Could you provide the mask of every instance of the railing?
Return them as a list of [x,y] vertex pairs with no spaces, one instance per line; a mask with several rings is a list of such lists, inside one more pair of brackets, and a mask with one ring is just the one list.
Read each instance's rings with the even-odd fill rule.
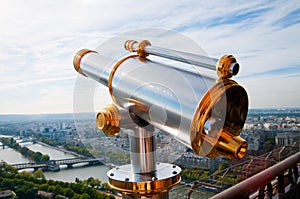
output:
[[[261,199],[266,198],[272,198],[274,195],[278,198],[285,198],[286,194],[291,190],[296,188],[298,185],[299,172],[298,169],[298,164],[300,161],[300,152],[295,154],[265,170],[239,183],[235,185],[212,197],[211,199],[218,199],[225,198],[223,199],[246,198],[256,198]],[[295,191],[296,196],[294,197],[296,198],[300,197],[300,192]]]
[[22,163],[18,164],[14,164],[10,166],[12,166],[18,170],[22,169],[33,168],[39,168],[46,167],[46,163]]
[[[53,161],[55,165],[64,165],[82,163],[87,163],[94,162],[103,161],[103,158],[97,158],[99,159],[91,158],[72,158],[68,159],[52,160],[49,161]],[[29,162],[31,163],[26,163],[14,164],[10,165],[12,166],[19,170],[19,169],[34,168],[40,168],[45,167],[47,166],[47,162],[36,163],[34,162]]]
[[103,159],[99,158],[101,159],[89,158],[71,158],[69,159],[65,159],[55,160],[56,162],[56,164],[61,165],[66,164],[70,164],[83,163],[88,162],[101,161],[104,159],[102,158]]

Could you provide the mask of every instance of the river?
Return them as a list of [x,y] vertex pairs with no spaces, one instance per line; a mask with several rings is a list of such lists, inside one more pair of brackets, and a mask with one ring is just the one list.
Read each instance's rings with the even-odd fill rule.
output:
[[[57,172],[44,172],[46,179],[50,179],[68,182],[75,182],[75,178],[78,178],[82,180],[91,177],[100,179],[103,182],[107,182],[106,172],[111,168],[104,165],[88,166],[84,168],[84,164],[76,164],[72,169],[68,169],[67,166],[61,166],[61,170]],[[44,154],[48,154],[50,157],[50,159],[55,159],[55,160],[59,159],[74,158],[75,156],[71,154],[67,153],[51,148],[38,144],[34,144],[30,142],[26,142],[21,144],[21,146],[26,146],[31,150],[36,152],[38,151]],[[0,148],[0,161],[2,160],[10,164],[25,163],[30,161],[18,152],[8,147],[3,148],[5,149]],[[25,171],[33,171],[33,169],[28,169]]]
[[[44,172],[46,179],[50,179],[68,182],[75,182],[75,178],[79,178],[81,180],[87,179],[87,178],[91,177],[100,179],[103,183],[108,181],[106,174],[110,168],[104,165],[100,165],[84,167],[83,164],[78,164],[74,165],[72,169],[67,168],[67,166],[60,166],[61,170],[57,172]],[[38,144],[34,144],[30,142],[20,144],[21,146],[25,146],[34,151],[38,151],[44,154],[48,154],[50,157],[50,159],[56,159],[54,160],[70,158],[76,157],[74,155]],[[10,164],[13,164],[29,162],[29,159],[23,156],[18,152],[6,146],[3,150],[0,146],[0,161],[2,160]],[[181,198],[191,188],[188,188],[183,185],[179,185],[174,188],[177,191],[170,191],[170,198]],[[194,198],[201,198],[205,199],[210,197],[216,193],[209,192],[202,190],[195,190],[193,193]],[[25,171],[33,172],[33,169],[28,169]]]

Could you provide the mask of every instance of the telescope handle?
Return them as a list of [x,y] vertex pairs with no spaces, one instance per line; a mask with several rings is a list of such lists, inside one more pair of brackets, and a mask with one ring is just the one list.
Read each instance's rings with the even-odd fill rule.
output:
[[[139,44],[137,41],[131,40],[127,40],[124,45],[125,49],[131,52],[136,52],[140,57],[144,58],[149,55],[153,55],[164,58],[185,63],[215,71],[217,71],[219,77],[223,79],[225,78],[229,78],[238,74],[240,65],[236,61],[232,55],[223,56],[223,60],[218,59],[186,52],[183,52],[155,46],[152,46],[150,42],[146,40],[142,40]],[[230,65],[228,65],[224,69],[223,62],[226,57],[229,57],[230,61],[229,60]]]
[[141,43],[144,53],[149,55],[149,54],[177,61],[202,67],[212,70],[216,70],[216,64],[218,61],[218,59],[213,58],[205,56],[184,52],[159,47],[155,46],[152,46],[150,42],[147,41],[146,46],[143,42],[147,40],[144,40],[139,43],[137,41],[131,40],[127,40],[124,45],[125,49],[131,52],[138,52],[141,47]]

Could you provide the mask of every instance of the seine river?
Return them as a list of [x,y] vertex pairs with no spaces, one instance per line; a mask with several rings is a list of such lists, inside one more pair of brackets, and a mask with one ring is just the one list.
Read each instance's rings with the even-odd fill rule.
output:
[[[75,182],[75,178],[78,178],[82,180],[86,179],[90,177],[97,178],[103,182],[107,182],[106,172],[111,168],[104,165],[98,165],[94,166],[84,167],[84,164],[76,164],[72,169],[68,169],[67,166],[60,166],[61,170],[57,172],[44,172],[46,179],[50,179],[68,182]],[[20,144],[21,146],[25,146],[34,151],[38,151],[44,154],[48,154],[51,159],[59,160],[58,159],[74,158],[75,156],[71,154],[67,153],[42,145],[38,144],[34,144],[30,142]],[[10,164],[24,163],[29,162],[29,160],[13,149],[6,147],[3,150],[1,146],[0,151],[0,161],[2,160]],[[183,185],[179,185],[174,188],[177,191],[170,191],[170,198],[181,198],[191,189]],[[206,199],[216,194],[215,193],[209,192],[202,190],[195,190],[193,193],[193,198],[201,198]],[[33,172],[33,170],[29,169],[25,171]],[[7,135],[2,137],[8,137]]]
[[[84,164],[76,164],[72,169],[68,169],[67,166],[60,166],[61,170],[57,172],[44,172],[46,179],[50,179],[68,182],[75,182],[75,178],[78,178],[82,180],[91,177],[100,179],[103,182],[107,182],[106,172],[111,168],[104,165],[100,165],[84,167]],[[38,144],[34,144],[30,142],[22,143],[21,146],[25,146],[35,152],[39,151],[43,154],[48,154],[50,157],[50,159],[58,160],[59,159],[74,158],[74,155],[57,150]],[[13,149],[6,147],[3,149],[1,146],[0,151],[0,161],[2,160],[10,164],[25,163],[30,160],[23,156],[18,152]],[[34,171],[29,169],[25,171]]]

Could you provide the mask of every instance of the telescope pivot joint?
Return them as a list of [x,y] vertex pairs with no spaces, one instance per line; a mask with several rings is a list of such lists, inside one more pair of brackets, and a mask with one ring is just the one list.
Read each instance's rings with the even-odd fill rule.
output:
[[[133,40],[130,40],[126,41],[124,45],[125,49],[131,52],[137,52],[138,55],[141,60],[145,59],[148,55],[149,57],[149,52],[148,54],[145,50],[146,45],[147,46],[151,46],[151,43],[147,40],[143,40],[138,43],[138,42]],[[135,49],[134,46],[137,46]]]

